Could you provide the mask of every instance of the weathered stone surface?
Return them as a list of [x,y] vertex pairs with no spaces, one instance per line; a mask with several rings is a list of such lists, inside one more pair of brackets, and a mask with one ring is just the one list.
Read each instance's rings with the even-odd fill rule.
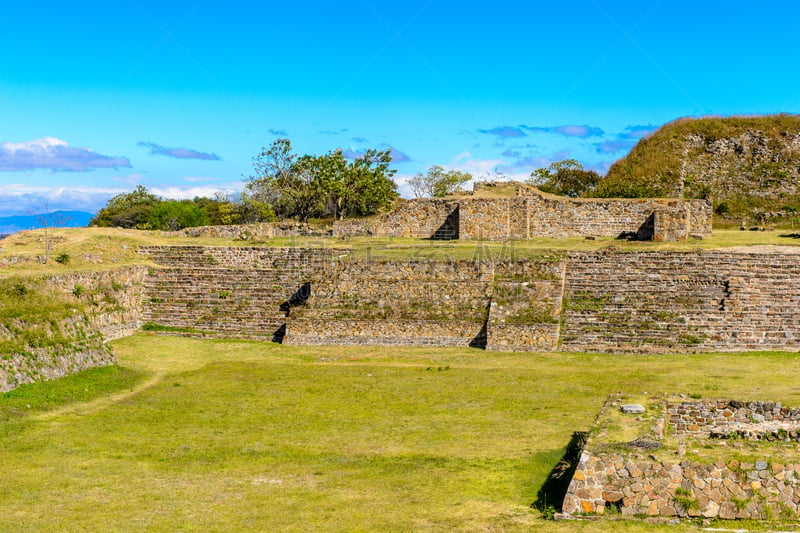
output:
[[[145,247],[143,251],[161,265],[146,278],[145,320],[165,326],[193,329],[215,335],[269,339],[284,327],[287,341],[302,344],[409,344],[479,346],[492,350],[535,351],[549,350],[652,353],[698,351],[730,351],[800,348],[800,315],[795,311],[800,297],[800,253],[699,252],[573,253],[564,258],[499,262],[443,261],[346,261],[347,251],[330,249],[189,247]],[[770,404],[761,408],[727,405],[720,409],[720,418],[743,423],[742,411],[760,414],[770,421],[783,416],[785,408]],[[304,303],[282,307],[307,284],[310,292]],[[789,428],[768,438],[800,439],[800,427]],[[697,432],[704,423],[686,422]],[[440,335],[436,329],[453,331],[453,335]]]
[[134,267],[102,272],[61,274],[44,278],[44,287],[75,300],[76,305],[84,305],[85,310],[62,319],[45,316],[40,317],[45,329],[61,340],[57,345],[46,347],[29,346],[24,353],[11,353],[0,359],[0,392],[8,391],[22,384],[57,378],[93,367],[113,364],[117,360],[105,342],[131,334],[141,326],[143,302],[142,282],[146,275],[146,268]]
[[520,183],[515,198],[489,198],[473,197],[418,199],[404,201],[392,212],[367,220],[353,220],[337,221],[334,225],[334,234],[338,236],[363,235],[452,239],[477,239],[498,240],[580,236],[586,237],[631,235],[641,239],[664,241],[686,240],[691,236],[703,237],[711,235],[711,203],[705,200],[659,199],[611,199],[569,198],[550,195]]
[[[595,508],[620,504],[623,516],[643,515],[668,517],[673,516],[733,519],[761,519],[765,516],[794,516],[800,503],[800,484],[793,475],[798,465],[759,460],[752,462],[732,460],[704,463],[683,458],[675,462],[656,460],[654,456],[644,459],[633,452],[625,454],[593,451],[591,439],[581,454],[579,467],[583,474],[581,482],[573,481],[569,486],[563,510],[566,514],[581,509],[581,498],[586,496]],[[766,425],[777,420],[800,419],[800,409],[777,407],[767,402],[730,402],[710,400],[664,400],[664,415],[677,433],[687,432],[692,424],[701,427],[690,436],[694,439],[708,438],[708,427],[728,422],[735,425],[737,419],[752,421],[754,412],[764,414]],[[602,493],[599,497],[593,492],[579,490],[585,486],[598,487]],[[740,405],[733,416],[725,416],[733,404]],[[610,398],[605,409],[612,409]]]
[[645,408],[639,404],[625,404],[620,406],[620,410],[624,413],[629,414],[641,414],[645,412]]

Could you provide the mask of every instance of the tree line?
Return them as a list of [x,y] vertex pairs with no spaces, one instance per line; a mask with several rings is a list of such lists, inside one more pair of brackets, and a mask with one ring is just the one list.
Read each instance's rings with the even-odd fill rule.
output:
[[[347,157],[341,148],[319,155],[299,155],[293,151],[290,139],[280,138],[261,150],[253,159],[253,174],[244,178],[244,191],[234,197],[220,193],[213,198],[196,197],[191,200],[169,200],[161,198],[139,185],[133,191],[113,196],[90,222],[90,226],[115,227],[171,231],[193,226],[242,224],[290,219],[306,222],[312,219],[340,219],[372,215],[391,208],[399,198],[390,150],[369,149],[353,157]],[[589,196],[596,190],[600,177],[596,172],[585,170],[576,160],[568,159],[534,171],[527,183],[535,185],[546,192],[568,196]],[[434,165],[407,180],[415,197],[442,197],[462,190],[462,186],[474,178],[470,173]]]

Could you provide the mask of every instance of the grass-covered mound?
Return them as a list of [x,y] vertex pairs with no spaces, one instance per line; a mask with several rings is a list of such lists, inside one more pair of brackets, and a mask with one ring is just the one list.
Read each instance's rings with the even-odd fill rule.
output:
[[800,209],[800,115],[779,114],[766,116],[690,118],[683,118],[667,124],[638,143],[627,156],[614,163],[594,194],[603,197],[666,197],[709,198],[713,200],[717,214],[733,218],[747,217],[764,220],[794,218]]

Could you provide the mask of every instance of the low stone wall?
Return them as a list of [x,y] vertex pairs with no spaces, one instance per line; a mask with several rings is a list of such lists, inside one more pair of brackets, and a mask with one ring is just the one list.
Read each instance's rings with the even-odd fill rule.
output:
[[[666,399],[650,403],[650,415],[641,414],[634,423],[634,415],[615,415],[618,411],[637,406],[635,413],[646,410],[640,405],[629,406],[612,395],[599,413],[593,437],[586,442],[575,469],[562,505],[562,512],[569,514],[595,514],[620,513],[624,516],[697,517],[729,519],[798,518],[800,509],[800,464],[785,460],[796,455],[796,442],[786,434],[763,450],[763,460],[759,455],[760,442],[747,446],[731,446],[714,438],[714,432],[743,422],[766,427],[778,424],[790,424],[797,428],[800,409],[789,409],[770,402],[743,402],[732,400],[697,401]],[[687,448],[696,448],[695,453],[711,459],[684,458]],[[631,442],[617,442],[633,431],[642,436]],[[753,416],[761,423],[753,424]]]
[[335,260],[340,256],[345,256],[350,253],[351,249],[333,248],[269,247],[182,246],[142,246],[138,252],[148,257],[160,266],[188,268],[216,268],[306,270],[321,268]]
[[699,517],[729,519],[761,519],[769,517],[796,518],[800,501],[800,464],[760,461],[750,463],[733,460],[708,464],[685,460],[675,463],[652,461],[630,454],[598,454],[583,452],[562,506],[563,511],[569,514],[618,512],[625,516]]
[[767,422],[793,422],[796,430],[800,423],[800,408],[791,409],[784,407],[780,403],[751,401],[743,402],[733,401],[685,401],[666,404],[667,421],[676,435],[689,436],[700,438],[708,438],[712,432],[723,434],[735,430],[738,426]]
[[459,203],[452,199],[414,199],[401,201],[395,209],[388,213],[369,219],[348,219],[334,222],[333,234],[340,237],[363,235],[382,237],[428,238],[455,239],[459,238],[458,217]]
[[291,223],[281,222],[279,223],[263,223],[236,225],[225,225],[194,227],[186,228],[176,231],[160,232],[166,236],[204,238],[216,238],[235,239],[251,241],[280,237],[311,236],[317,236],[330,235],[331,231],[327,228],[313,228],[307,224],[301,223]]
[[364,320],[352,319],[324,319],[290,318],[287,324],[287,334],[283,342],[292,345],[364,345],[419,346],[457,346],[464,347],[476,344],[485,345],[485,336],[481,339],[482,327],[480,323],[460,321],[428,320],[368,319]]

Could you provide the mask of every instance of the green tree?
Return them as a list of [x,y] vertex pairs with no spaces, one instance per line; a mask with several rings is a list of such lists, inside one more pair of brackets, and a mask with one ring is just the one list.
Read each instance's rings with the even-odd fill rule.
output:
[[590,196],[596,188],[601,177],[598,173],[592,170],[585,170],[580,162],[574,159],[567,159],[551,163],[547,168],[540,168],[533,171],[530,178],[525,182],[537,187],[542,191],[563,196],[571,197]]
[[291,142],[287,139],[276,139],[269,148],[265,148],[253,159],[254,175],[246,178],[247,183],[246,187],[254,201],[269,204],[277,216],[282,218],[295,217],[305,222],[312,216],[320,214],[322,210],[322,196],[320,182],[317,176],[312,156],[297,157],[292,151]]
[[253,201],[269,205],[277,216],[283,218],[295,218],[306,222],[310,217],[330,216],[339,219],[349,216],[370,215],[390,205],[397,198],[396,185],[391,177],[396,171],[389,168],[391,157],[389,151],[369,150],[351,162],[346,159],[340,148],[323,155],[304,155],[299,157],[293,153],[289,139],[278,139],[268,148],[264,148],[254,159],[255,174],[247,179],[247,188]]
[[419,173],[408,181],[416,198],[425,197],[443,197],[461,190],[462,185],[471,180],[473,176],[469,172],[454,170],[455,169],[447,170],[437,164],[429,167],[425,174]]
[[152,194],[143,185],[138,185],[132,192],[119,194],[111,198],[108,202],[89,223],[90,226],[150,229],[150,219],[153,210],[161,201],[158,197]]
[[151,213],[149,222],[150,228],[165,231],[176,231],[188,227],[206,226],[210,224],[210,219],[207,213],[198,205],[192,201],[188,200],[179,201],[175,200],[168,200],[159,203],[154,207]]
[[389,168],[391,157],[389,150],[380,151],[372,148],[351,162],[346,161],[341,150],[337,150],[316,158],[318,172],[321,182],[321,189],[324,196],[324,206],[325,214],[340,219],[351,216],[364,216],[373,214],[390,206],[397,199],[396,184],[391,178],[395,171]]

